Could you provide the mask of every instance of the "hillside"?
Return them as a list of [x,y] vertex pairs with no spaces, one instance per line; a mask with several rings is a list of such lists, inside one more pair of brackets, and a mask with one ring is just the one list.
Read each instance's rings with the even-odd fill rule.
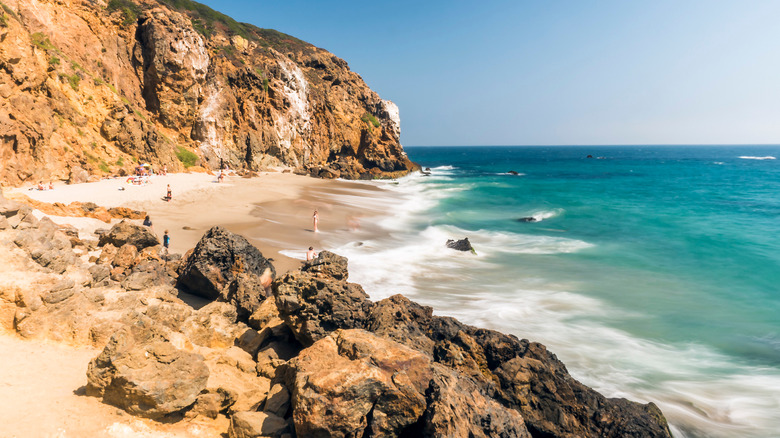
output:
[[281,165],[320,177],[371,178],[401,176],[414,168],[400,145],[400,119],[397,107],[368,88],[359,75],[351,71],[345,61],[324,50],[276,31],[241,23],[194,1],[184,0],[0,0],[0,181],[10,185],[49,180],[77,181],[130,172],[141,161],[176,172],[192,166],[215,169],[225,165],[251,172]]

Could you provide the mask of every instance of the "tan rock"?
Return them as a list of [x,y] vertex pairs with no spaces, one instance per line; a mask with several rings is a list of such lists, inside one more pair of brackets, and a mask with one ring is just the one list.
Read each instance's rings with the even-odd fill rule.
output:
[[367,432],[374,435],[397,436],[405,428],[417,421],[427,406],[422,394],[433,374],[429,356],[389,340],[383,339],[362,330],[338,330],[333,335],[322,339],[303,351],[289,364],[294,374],[288,383],[296,397],[292,408],[297,434],[310,437],[328,431],[339,436],[360,436]]

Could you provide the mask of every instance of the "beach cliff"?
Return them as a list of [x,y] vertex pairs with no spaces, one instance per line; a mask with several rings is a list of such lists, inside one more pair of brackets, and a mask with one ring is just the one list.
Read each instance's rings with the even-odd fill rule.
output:
[[279,166],[320,177],[353,179],[400,176],[415,168],[401,148],[399,111],[395,104],[379,97],[343,60],[324,50],[280,32],[241,23],[191,0],[1,0],[0,9],[0,179],[6,184],[57,180],[79,182],[111,174],[125,175],[143,161],[167,170],[232,168],[253,171]]
[[103,348],[88,365],[85,392],[132,415],[168,424],[200,418],[229,418],[228,437],[406,436],[541,437],[671,437],[662,413],[655,405],[605,397],[574,379],[559,360],[541,344],[464,324],[450,317],[434,316],[431,308],[419,305],[398,294],[374,303],[357,283],[349,283],[348,259],[325,251],[299,269],[278,276],[272,263],[244,238],[219,227],[210,228],[187,254],[161,257],[158,239],[145,228],[126,221],[88,235],[34,216],[31,208],[0,196],[0,326],[28,339],[42,338]]

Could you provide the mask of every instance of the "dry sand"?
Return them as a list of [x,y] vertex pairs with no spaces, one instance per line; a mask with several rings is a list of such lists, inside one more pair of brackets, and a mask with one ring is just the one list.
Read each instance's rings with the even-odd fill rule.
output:
[[[160,237],[167,228],[171,237],[171,252],[183,253],[194,246],[209,227],[219,225],[245,236],[268,257],[273,258],[278,274],[299,267],[309,245],[320,251],[325,246],[355,240],[377,232],[371,225],[373,215],[386,214],[383,199],[387,192],[369,183],[321,180],[287,173],[270,172],[255,178],[228,177],[219,185],[214,176],[205,174],[179,174],[154,177],[146,186],[132,186],[119,179],[74,185],[61,185],[46,191],[16,189],[4,191],[22,193],[34,199],[47,202],[92,202],[106,207],[125,206],[148,211],[155,231]],[[223,416],[214,421],[182,421],[172,424],[163,424],[133,417],[116,408],[101,403],[99,399],[82,395],[88,362],[100,352],[96,349],[75,347],[39,341],[22,340],[12,333],[0,333],[0,416],[0,438],[21,437],[69,438],[74,437],[145,438],[218,437],[227,430],[227,421]],[[109,225],[95,219],[52,217],[55,222],[73,224],[86,233]],[[319,210],[321,233],[312,231],[312,214],[315,208]],[[162,200],[169,183],[174,193],[170,203]]]
[[[216,176],[205,174],[172,174],[152,177],[149,184],[142,186],[127,184],[124,179],[112,179],[91,183],[55,186],[54,190],[39,191],[22,188],[11,190],[7,193],[21,193],[34,199],[50,203],[93,202],[104,207],[125,206],[145,211],[150,215],[155,233],[162,238],[163,232],[168,229],[171,239],[170,252],[182,254],[193,247],[209,227],[219,225],[245,236],[267,257],[272,258],[279,275],[300,266],[310,245],[318,251],[335,242],[340,242],[354,238],[349,234],[359,228],[363,235],[377,230],[369,226],[371,216],[385,213],[382,200],[388,193],[371,183],[318,179],[286,173],[266,172],[255,178],[227,177],[223,183],[216,183]],[[93,219],[52,217],[55,222],[72,224],[86,233],[98,228],[107,228],[108,224]],[[315,209],[319,209],[320,233],[314,233],[312,227],[312,214]],[[167,185],[171,186],[173,198],[169,203],[163,200]]]

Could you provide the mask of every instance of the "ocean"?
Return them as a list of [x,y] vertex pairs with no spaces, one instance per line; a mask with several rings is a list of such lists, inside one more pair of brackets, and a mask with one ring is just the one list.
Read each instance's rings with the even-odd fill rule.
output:
[[[653,401],[662,409],[677,437],[780,437],[780,159],[780,146],[542,146],[538,147],[406,147],[411,159],[430,169],[430,175],[417,174],[394,181],[378,183],[394,193],[385,206],[386,216],[377,224],[385,231],[378,238],[340,242],[334,251],[350,258],[350,281],[362,284],[374,301],[398,293],[468,324],[494,329],[544,344],[565,363],[572,376],[610,397],[623,397],[642,402]],[[446,249],[446,240],[468,237],[477,254]]]

